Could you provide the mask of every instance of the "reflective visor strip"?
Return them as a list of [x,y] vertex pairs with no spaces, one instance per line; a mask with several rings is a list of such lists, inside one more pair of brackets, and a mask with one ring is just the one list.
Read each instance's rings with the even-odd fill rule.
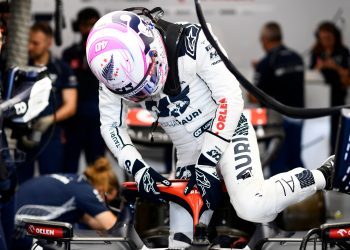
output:
[[157,84],[159,80],[158,78],[159,78],[157,70],[157,63],[153,56],[152,58],[152,63],[150,63],[147,71],[145,75],[138,85],[137,86],[137,87],[127,92],[128,93],[122,92],[124,93],[115,90],[109,89],[114,93],[120,95],[124,98],[128,100],[130,100],[134,102],[139,102],[146,99],[148,97],[154,92],[157,87]]
[[137,89],[130,94],[123,95],[123,97],[127,99],[132,101],[137,102],[144,100],[148,97],[152,95],[152,93],[156,90],[159,79],[157,78],[159,78],[157,70],[157,63],[154,59],[154,57],[153,56],[152,61],[152,62],[149,66],[147,71],[144,77],[140,82],[141,83],[137,85],[142,87],[138,92]]

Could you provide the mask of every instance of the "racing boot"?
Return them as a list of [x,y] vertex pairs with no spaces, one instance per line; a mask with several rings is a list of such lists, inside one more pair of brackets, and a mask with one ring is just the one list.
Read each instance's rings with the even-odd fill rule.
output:
[[324,190],[332,190],[333,188],[333,182],[335,170],[334,167],[334,155],[333,155],[331,156],[325,160],[325,162],[316,170],[319,170],[323,175],[325,179],[326,183]]

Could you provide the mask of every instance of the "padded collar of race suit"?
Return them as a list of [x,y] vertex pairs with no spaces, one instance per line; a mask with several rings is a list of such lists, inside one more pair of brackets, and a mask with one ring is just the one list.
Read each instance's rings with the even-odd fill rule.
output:
[[178,49],[183,40],[182,38],[184,34],[184,26],[180,24],[176,24],[168,22],[163,19],[158,20],[156,25],[161,33],[165,43],[167,51],[168,67],[169,69],[167,79],[164,88],[163,92],[170,96],[176,96],[181,93],[181,88],[178,73],[178,66],[177,62],[178,56]]

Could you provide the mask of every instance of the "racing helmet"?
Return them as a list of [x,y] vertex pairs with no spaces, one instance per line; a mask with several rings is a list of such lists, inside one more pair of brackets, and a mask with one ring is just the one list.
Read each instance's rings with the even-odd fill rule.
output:
[[135,102],[142,101],[149,97],[157,94],[164,86],[168,72],[168,64],[165,45],[162,36],[151,20],[144,20],[138,15],[132,12],[126,11],[115,11],[105,15],[99,19],[91,30],[88,37],[86,47],[86,55],[89,66],[94,74],[109,90],[125,99]]

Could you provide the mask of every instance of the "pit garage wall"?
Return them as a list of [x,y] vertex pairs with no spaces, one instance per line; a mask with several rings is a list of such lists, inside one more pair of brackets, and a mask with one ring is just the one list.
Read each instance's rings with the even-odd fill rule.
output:
[[[314,30],[319,22],[326,19],[331,20],[335,18],[343,31],[345,44],[350,44],[350,1],[346,0],[260,0],[201,0],[202,6],[204,10],[207,21],[211,23],[214,31],[226,49],[230,57],[241,67],[250,67],[251,60],[259,58],[263,53],[259,44],[259,32],[262,25],[267,21],[274,20],[280,22],[283,28],[286,42],[289,46],[295,49],[301,53],[306,52],[314,42]],[[171,21],[184,21],[197,22],[193,0],[80,0],[63,0],[65,17],[66,19],[67,27],[64,31],[64,42],[62,47],[54,49],[58,53],[73,41],[78,40],[78,36],[73,36],[71,28],[71,22],[80,8],[88,6],[94,6],[102,13],[134,6],[142,6],[150,8],[157,6],[161,6],[166,12],[165,18]],[[54,0],[32,0],[32,7],[34,13],[42,12],[51,14],[55,7]]]
[[[202,6],[207,22],[211,23],[213,31],[222,43],[231,59],[248,78],[252,80],[252,73],[251,62],[260,58],[263,54],[259,41],[259,33],[263,24],[268,21],[278,21],[283,28],[286,44],[300,53],[304,56],[306,65],[308,65],[308,52],[314,41],[314,32],[319,22],[323,20],[335,20],[343,33],[345,43],[350,47],[350,0],[344,0],[239,0],[201,0]],[[181,21],[198,22],[195,12],[194,0],[70,0],[63,0],[66,28],[63,32],[63,46],[53,48],[54,54],[60,55],[62,50],[73,42],[77,42],[80,38],[77,34],[72,32],[71,23],[75,18],[78,11],[83,7],[92,6],[96,8],[103,14],[115,10],[136,6],[142,6],[150,8],[162,6],[166,13],[165,18],[170,21]],[[304,147],[303,158],[308,168],[316,168],[328,154],[328,133],[329,127],[328,118],[306,120],[303,142]],[[329,106],[329,89],[322,81],[321,76],[308,71],[307,76],[306,92],[307,106],[312,107]],[[44,13],[49,14],[54,12],[55,0],[32,0],[33,14]]]

